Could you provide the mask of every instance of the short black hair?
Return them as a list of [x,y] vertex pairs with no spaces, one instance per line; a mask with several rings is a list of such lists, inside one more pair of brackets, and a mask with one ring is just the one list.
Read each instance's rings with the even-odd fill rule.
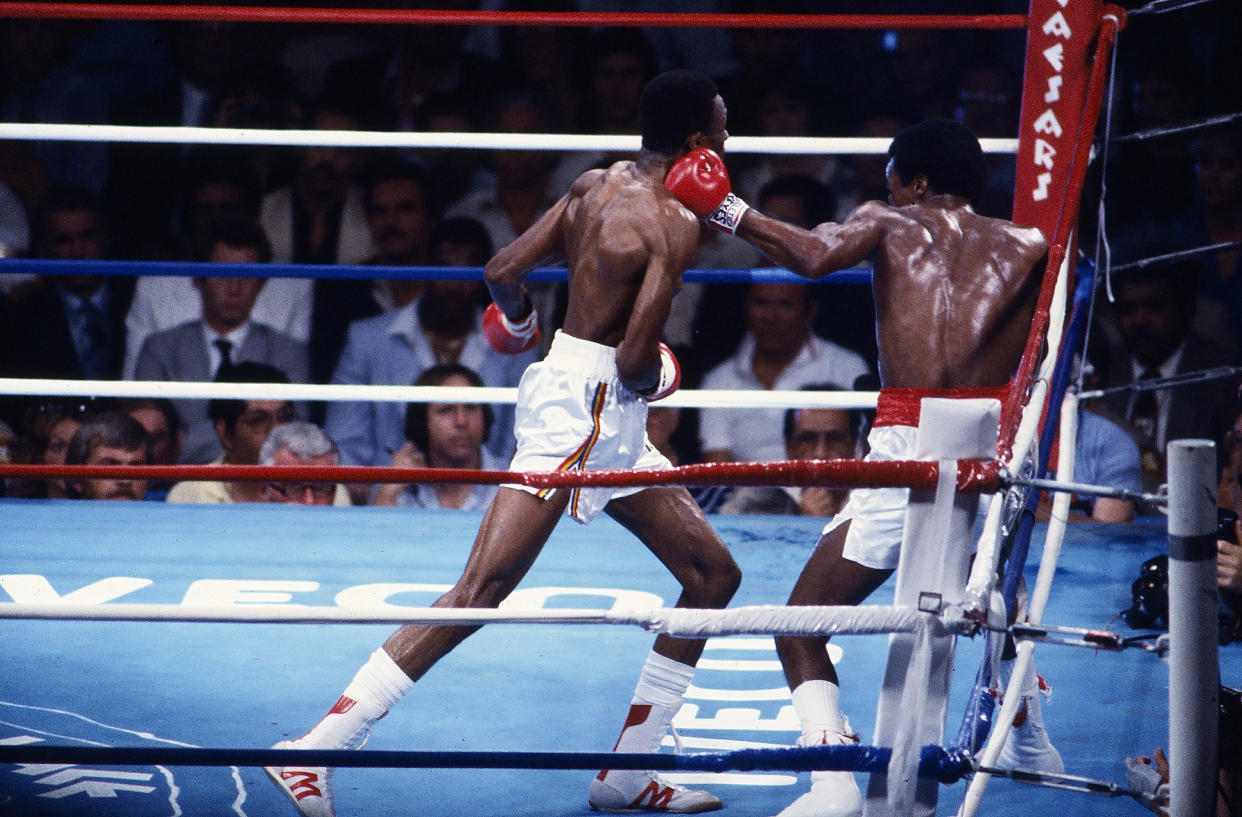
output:
[[791,173],[775,177],[761,187],[758,199],[762,210],[764,200],[774,196],[790,196],[799,199],[803,204],[808,223],[804,226],[808,229],[833,219],[836,208],[836,200],[828,186],[812,176],[802,173]]
[[[250,361],[240,361],[227,366],[221,366],[214,378],[215,382],[242,383],[291,383],[290,377],[282,370],[271,365]],[[235,431],[237,419],[245,412],[249,399],[212,398],[208,404],[207,416],[212,422],[223,421],[230,434]]]
[[170,434],[175,435],[182,430],[182,422],[174,404],[169,398],[161,397],[130,397],[117,400],[115,408],[126,413],[145,408],[152,408],[158,411],[165,418]]
[[[224,218],[212,223],[201,251],[208,255],[218,243],[234,248],[250,249],[255,252],[259,263],[270,263],[273,259],[273,251],[266,233],[258,220],[241,216]],[[205,256],[202,260],[208,260]]]
[[493,245],[491,237],[482,223],[472,217],[458,216],[441,221],[432,230],[427,241],[429,249],[433,250],[442,243],[460,244],[469,246],[475,251],[480,259],[479,265],[485,264],[491,257],[493,252]]
[[100,197],[84,186],[67,184],[52,187],[42,198],[33,218],[31,232],[36,251],[40,253],[46,252],[47,234],[47,222],[51,215],[55,213],[86,211],[93,213],[97,219],[101,230],[107,234],[110,225]]
[[[404,431],[406,439],[414,443],[417,448],[425,453],[428,449],[429,436],[427,415],[429,402],[412,402],[407,404],[405,418]],[[468,367],[458,364],[439,364],[423,371],[414,382],[414,386],[440,386],[450,377],[456,375],[466,379],[473,387],[483,387],[484,383],[479,375]],[[483,403],[483,438],[488,440],[495,417],[492,407],[488,403]]]
[[408,161],[393,153],[382,153],[368,160],[363,166],[361,176],[364,193],[364,207],[369,215],[371,208],[371,196],[376,186],[384,182],[397,180],[408,181],[418,186],[421,192],[429,221],[438,218],[441,212],[442,204],[437,193],[435,180],[430,172],[423,166],[414,162]]
[[702,72],[686,69],[675,69],[658,74],[645,87],[639,104],[639,116],[643,149],[667,155],[676,154],[686,139],[698,132],[706,132],[710,126],[714,110],[713,104],[718,92],[716,82]]
[[964,125],[953,120],[936,118],[923,121],[905,128],[893,138],[888,151],[894,170],[902,182],[908,184],[919,174],[926,176],[929,186],[934,193],[960,196],[973,203],[980,199],[987,177],[987,169],[983,153],[977,137]]
[[[1163,260],[1152,261],[1112,273],[1112,290],[1119,295],[1121,290],[1136,284],[1153,284],[1162,288],[1179,311],[1186,315],[1193,315],[1197,305],[1202,268],[1193,258],[1175,258]],[[1147,247],[1161,248],[1170,246],[1162,243],[1148,243]],[[1156,256],[1173,250],[1157,249]]]
[[[847,413],[847,422],[851,436],[856,442],[862,435],[865,417],[860,409],[844,409]],[[787,445],[792,440],[799,412],[807,409],[793,408],[787,408],[783,420],[783,438]],[[834,383],[818,383],[804,386],[799,390],[804,391],[842,392],[846,390]]]

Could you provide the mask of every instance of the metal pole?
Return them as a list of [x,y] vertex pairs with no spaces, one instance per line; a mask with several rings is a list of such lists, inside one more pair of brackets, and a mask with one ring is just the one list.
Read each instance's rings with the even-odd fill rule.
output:
[[1171,817],[1200,817],[1214,812],[1217,765],[1219,669],[1217,635],[1217,590],[1215,576],[1216,485],[1215,444],[1206,440],[1178,440],[1168,445],[1169,515],[1168,613],[1170,642],[1169,661],[1169,740]]

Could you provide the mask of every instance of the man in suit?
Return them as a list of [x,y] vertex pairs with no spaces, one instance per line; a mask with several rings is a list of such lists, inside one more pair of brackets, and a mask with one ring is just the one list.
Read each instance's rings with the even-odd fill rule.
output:
[[[264,324],[251,320],[251,310],[265,279],[210,277],[193,279],[202,301],[202,317],[151,335],[141,347],[134,373],[138,380],[211,381],[221,368],[242,361],[265,363],[286,372],[293,382],[307,382],[309,367],[307,345]],[[265,263],[271,261],[271,252],[261,228],[251,221],[222,221],[212,242],[208,260],[219,263]],[[221,448],[203,400],[177,400],[177,406],[185,429],[181,463],[208,463],[220,455]]]
[[[1239,364],[1238,358],[1216,339],[1197,333],[1194,323],[1196,284],[1193,269],[1182,263],[1155,264],[1114,277],[1114,321],[1122,342],[1109,364],[1109,387]],[[1150,491],[1167,481],[1164,453],[1169,440],[1200,438],[1221,442],[1232,421],[1231,406],[1237,378],[1200,381],[1164,390],[1114,394],[1104,399],[1104,406],[1115,415],[1124,418],[1141,449],[1144,489]]]
[[[261,203],[260,220],[271,242],[274,260],[283,263],[359,264],[376,253],[363,204],[363,191],[357,180],[363,157],[357,149],[328,146],[307,146],[300,149],[297,174],[290,184],[266,194]],[[363,124],[362,118],[352,110],[348,100],[323,98],[305,126],[319,130],[360,130]]]
[[[133,293],[133,278],[90,275],[51,275],[15,294],[9,306],[4,347],[10,358],[5,369],[12,375],[74,379],[114,379],[120,375],[120,362],[124,347],[124,316]],[[85,189],[65,187],[50,192],[36,219],[35,247],[36,257],[65,260],[100,260],[108,257],[109,233],[97,197]]]
[[[7,304],[0,305],[0,373],[6,376],[75,379],[114,379],[120,376],[125,337],[123,321],[134,291],[134,280],[129,276],[67,275],[48,275],[14,293]],[[108,257],[109,230],[97,197],[83,188],[65,187],[50,191],[36,217],[34,250],[37,257],[67,260],[99,260]],[[15,424],[24,412],[24,401],[7,397],[3,415]]]
[[[537,358],[534,350],[513,356],[498,353],[486,344],[481,328],[483,285],[480,281],[428,281],[422,294],[404,307],[352,323],[331,382],[341,384],[407,384],[436,364],[460,364],[478,373],[486,387],[516,386],[526,366]],[[404,425],[405,406],[391,403],[335,402],[329,405],[324,428],[340,447],[344,464],[385,466],[391,463],[391,455],[405,446]],[[439,223],[429,238],[430,263],[446,266],[481,266],[489,256],[490,247],[486,231],[473,220],[455,218]],[[486,446],[498,458],[510,455],[513,447],[513,406],[500,406]],[[355,501],[365,503],[365,493],[359,492]]]

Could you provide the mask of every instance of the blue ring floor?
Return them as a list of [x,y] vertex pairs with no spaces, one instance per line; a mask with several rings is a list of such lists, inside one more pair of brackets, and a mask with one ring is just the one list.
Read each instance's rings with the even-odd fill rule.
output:
[[[4,500],[0,505],[0,602],[65,600],[83,603],[256,603],[424,606],[457,578],[482,514],[398,509]],[[325,713],[357,669],[393,629],[388,625],[316,625],[4,621],[0,622],[0,744],[262,748],[304,732]],[[376,729],[368,748],[399,750],[542,751],[611,751],[652,636],[633,626],[498,624],[485,627],[434,668]],[[295,812],[257,768],[0,766],[0,817],[154,817],[158,815],[277,817]],[[1036,666],[1054,688],[1044,719],[1069,773],[1125,783],[1122,758],[1167,745],[1167,666],[1146,652],[1109,653],[1043,644],[1036,649]],[[334,786],[341,816],[403,813],[449,817],[580,817],[591,813],[586,800],[591,771],[340,769]],[[688,751],[790,745],[798,730],[770,638],[731,637],[711,640],[676,724]],[[651,555],[621,527],[602,517],[586,529],[565,519],[515,595],[514,603],[571,608],[674,602],[678,587]],[[1073,526],[1065,544],[1044,623],[1135,632],[1113,616],[1130,604],[1130,586],[1142,561],[1167,549],[1163,524],[1151,519],[1124,526]],[[817,538],[823,520],[780,517],[712,517],[745,573],[735,604],[781,604]],[[989,786],[982,815],[1136,815],[1144,812],[1134,800],[1069,793],[996,779]],[[675,778],[720,794],[726,815],[772,815],[806,789],[808,776],[777,773],[711,773]],[[885,656],[886,638],[836,637],[845,712],[868,743]],[[947,735],[956,733],[983,639],[960,640]],[[1242,645],[1221,648],[1222,676],[1236,685],[1242,675]],[[939,814],[954,814],[967,785],[941,786]],[[1027,576],[1032,584],[1044,531],[1038,526]],[[870,601],[891,602],[891,580]]]

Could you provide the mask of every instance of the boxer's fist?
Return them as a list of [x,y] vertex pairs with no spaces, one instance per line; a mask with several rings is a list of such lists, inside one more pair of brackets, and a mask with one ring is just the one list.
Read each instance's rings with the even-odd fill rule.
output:
[[701,147],[693,150],[672,164],[665,177],[665,185],[689,210],[715,228],[731,233],[735,233],[744,213],[749,207],[744,201],[731,192],[729,178],[723,160],[712,150]]
[[668,397],[679,388],[681,380],[680,366],[674,353],[667,345],[662,342],[659,344],[660,366],[660,372],[656,383],[649,389],[642,393],[649,403]]
[[495,350],[503,354],[514,355],[522,353],[535,347],[541,338],[536,311],[532,308],[527,317],[516,323],[510,321],[496,303],[491,303],[485,310],[482,321],[482,330],[489,345]]

